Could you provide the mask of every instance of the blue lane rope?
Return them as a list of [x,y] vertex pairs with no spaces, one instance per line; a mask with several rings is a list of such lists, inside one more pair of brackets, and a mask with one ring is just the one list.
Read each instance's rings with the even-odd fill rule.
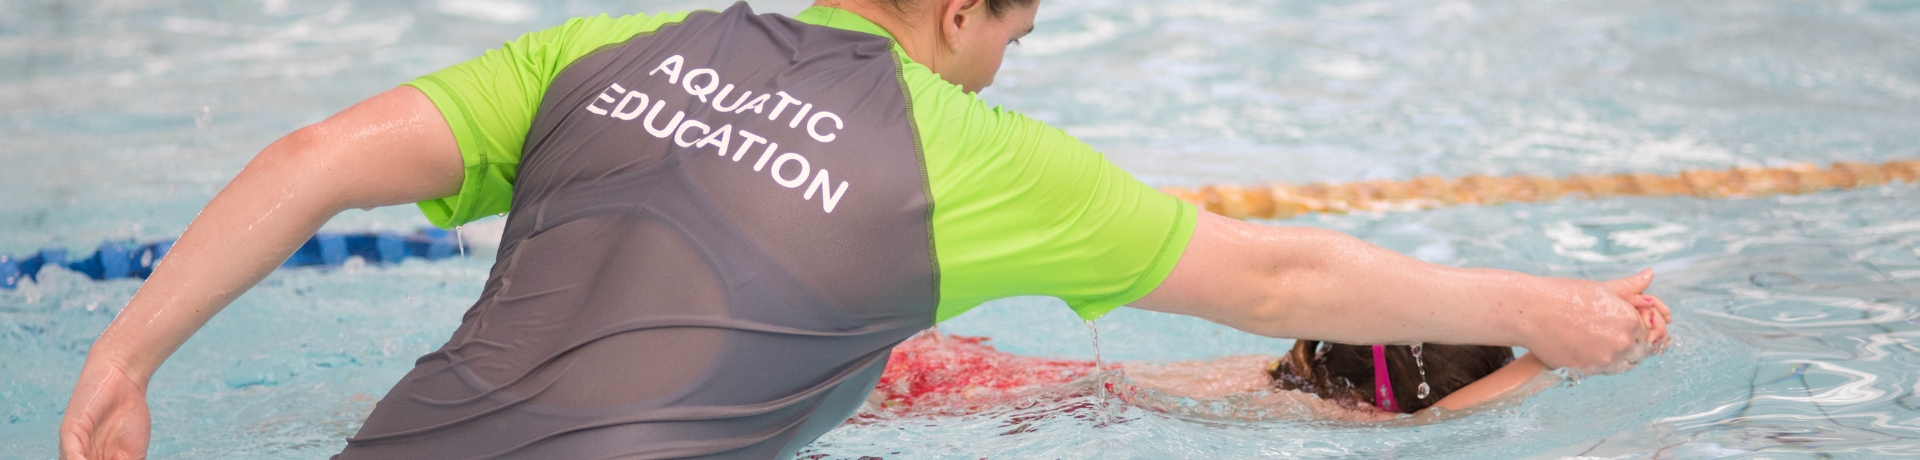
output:
[[[338,267],[351,257],[359,256],[368,264],[396,264],[409,257],[438,260],[464,254],[472,246],[464,246],[453,232],[437,228],[425,228],[408,235],[386,232],[360,233],[318,233],[308,240],[282,264],[281,268],[316,266]],[[23,279],[37,282],[41,271],[46,267],[59,266],[85,275],[94,280],[107,280],[127,278],[147,278],[157,263],[168,253],[175,240],[169,239],[141,244],[132,240],[104,242],[91,256],[69,261],[65,248],[46,248],[25,258],[0,255],[0,289],[14,290]]]

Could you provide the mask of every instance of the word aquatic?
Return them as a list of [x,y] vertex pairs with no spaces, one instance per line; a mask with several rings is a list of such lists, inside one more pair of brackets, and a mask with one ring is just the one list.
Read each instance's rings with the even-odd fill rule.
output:
[[[823,211],[831,213],[849,188],[848,181],[841,181],[834,187],[828,170],[823,167],[816,170],[804,154],[791,151],[777,154],[781,146],[749,131],[726,123],[715,128],[704,122],[686,117],[685,111],[676,110],[663,127],[657,123],[666,101],[613,83],[583,108],[589,113],[630,121],[640,118],[642,127],[655,138],[668,139],[683,148],[715,148],[717,154],[724,157],[731,151],[731,161],[739,162],[757,145],[765,145],[751,169],[756,172],[766,170],[776,183],[790,189],[807,185],[801,199],[809,201],[820,194]],[[721,113],[766,113],[768,121],[777,123],[783,115],[789,115],[785,126],[790,129],[803,129],[814,140],[823,144],[832,142],[845,127],[839,116],[827,111],[814,111],[813,106],[783,91],[755,96],[752,91],[744,90],[729,104],[723,102],[736,87],[730,83],[723,85],[717,72],[704,67],[681,73],[686,61],[680,54],[666,59],[647,75],[665,74],[668,83],[674,84]]]

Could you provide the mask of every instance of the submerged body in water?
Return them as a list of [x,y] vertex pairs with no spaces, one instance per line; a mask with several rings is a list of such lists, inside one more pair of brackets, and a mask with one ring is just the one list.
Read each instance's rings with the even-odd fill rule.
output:
[[[1102,363],[1097,361],[1024,356],[998,351],[983,337],[952,335],[933,330],[919,333],[894,348],[878,384],[860,412],[864,415],[967,415],[1048,400],[1063,400],[1100,392],[1137,407],[1175,415],[1242,420],[1305,419],[1364,422],[1392,421],[1412,414],[1411,421],[1437,420],[1519,401],[1559,381],[1534,355],[1514,357],[1511,348],[1455,345],[1361,346],[1301,340],[1284,356],[1240,355],[1200,361]],[[1659,352],[1669,342],[1664,321],[1650,316],[1647,341]],[[1379,388],[1372,376],[1383,376],[1389,388]]]

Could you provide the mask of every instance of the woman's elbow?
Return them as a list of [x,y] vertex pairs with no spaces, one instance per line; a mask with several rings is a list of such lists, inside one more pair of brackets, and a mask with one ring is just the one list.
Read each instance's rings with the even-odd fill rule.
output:
[[1298,335],[1298,325],[1302,323],[1303,313],[1308,304],[1301,291],[1302,286],[1312,274],[1289,270],[1276,270],[1261,277],[1257,284],[1258,296],[1249,300],[1239,314],[1224,323],[1245,331],[1266,336],[1291,337]]
[[254,157],[228,187],[237,188],[243,193],[277,197],[292,203],[299,203],[322,212],[337,213],[350,205],[340,186],[345,178],[335,177],[341,172],[331,157],[334,153],[325,139],[327,135],[316,125],[311,125],[294,131],[271,143]]
[[1337,250],[1350,236],[1335,231],[1310,228],[1273,228],[1273,234],[1259,250],[1261,263],[1248,268],[1255,281],[1248,283],[1253,294],[1238,321],[1243,330],[1271,336],[1292,336],[1298,334],[1297,328],[1326,295],[1329,291],[1338,289],[1333,268],[1339,263]]
[[1249,332],[1271,336],[1283,336],[1299,322],[1302,307],[1311,305],[1314,293],[1325,290],[1329,283],[1328,268],[1337,264],[1336,252],[1328,249],[1330,245],[1339,245],[1339,238],[1352,239],[1335,231],[1309,228],[1264,226],[1203,214],[1194,236],[1176,268],[1163,285],[1141,303],[1146,309],[1193,315]]

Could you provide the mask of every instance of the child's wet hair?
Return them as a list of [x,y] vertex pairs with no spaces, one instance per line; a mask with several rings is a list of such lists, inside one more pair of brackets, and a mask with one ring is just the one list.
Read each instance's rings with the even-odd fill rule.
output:
[[[1515,359],[1511,347],[1425,344],[1422,353],[1425,368],[1424,379],[1430,391],[1425,398],[1418,397],[1418,388],[1423,379],[1409,346],[1385,346],[1385,353],[1395,401],[1404,413],[1412,413],[1428,407],[1442,398],[1493,372]],[[1267,369],[1280,389],[1307,392],[1328,400],[1377,407],[1371,389],[1374,383],[1372,346],[1300,340],[1290,352]]]

